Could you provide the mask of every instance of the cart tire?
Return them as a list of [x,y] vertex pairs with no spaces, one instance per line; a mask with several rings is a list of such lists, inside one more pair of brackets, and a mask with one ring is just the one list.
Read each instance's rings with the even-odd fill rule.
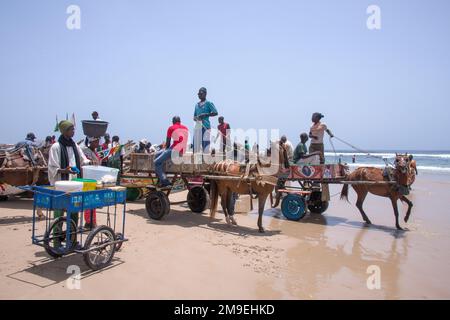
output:
[[308,202],[308,208],[311,213],[316,214],[320,214],[324,213],[327,209],[329,205],[329,201],[322,201],[321,199],[322,193],[320,192],[313,192],[310,197],[309,201]]
[[200,186],[196,186],[192,188],[191,188],[188,193],[187,198],[188,205],[192,212],[198,213],[202,213],[203,212],[210,207],[210,199],[209,192],[204,187]]
[[[115,239],[118,240],[123,240],[124,238],[122,233],[116,233],[115,235]],[[120,251],[121,248],[123,244],[123,242],[119,242],[121,243],[116,243],[115,249],[116,251]]]
[[[113,244],[98,249],[83,253],[83,257],[86,264],[93,270],[97,270],[101,269],[110,264],[114,256],[116,249],[116,245],[112,243]],[[109,227],[105,226],[99,226],[89,233],[84,246],[84,250],[90,249],[100,245],[115,241],[116,237],[113,230]]]
[[166,194],[160,191],[154,191],[149,194],[146,199],[146,209],[148,214],[151,219],[157,220],[161,220],[164,216],[170,212],[170,203],[168,198]]
[[283,200],[281,204],[281,209],[283,214],[288,220],[297,221],[303,218],[306,213],[306,206],[305,199],[299,195],[293,194],[288,194]]
[[[43,244],[46,251],[51,257],[55,258],[59,258],[68,253],[66,250],[66,239],[67,221],[67,217],[59,217],[50,224],[49,229],[45,232]],[[73,230],[73,233],[71,233],[71,244],[70,248],[74,248],[76,244],[77,236],[77,227],[74,221],[71,219],[71,230]],[[54,242],[59,241],[59,244]]]

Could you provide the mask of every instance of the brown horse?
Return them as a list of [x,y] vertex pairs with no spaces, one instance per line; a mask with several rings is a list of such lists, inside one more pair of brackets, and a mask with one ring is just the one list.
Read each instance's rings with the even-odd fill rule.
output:
[[[394,211],[397,230],[404,230],[400,227],[399,220],[399,213],[397,203],[399,199],[403,202],[407,202],[408,208],[404,221],[408,222],[413,204],[412,202],[405,197],[404,193],[409,190],[408,181],[410,166],[409,162],[410,160],[407,155],[396,155],[395,164],[391,177],[397,184],[353,184],[352,186],[357,194],[357,199],[356,206],[359,210],[363,219],[367,224],[371,224],[371,222],[367,216],[363,209],[363,204],[366,197],[369,192],[375,195],[390,198]],[[347,181],[371,181],[373,182],[391,180],[391,179],[385,177],[383,169],[367,167],[360,167],[347,176]],[[346,183],[341,192],[341,199],[348,199],[348,191],[349,187]]]
[[[279,162],[270,164],[270,172],[265,177],[273,179],[265,179],[248,182],[244,181],[246,179],[224,180],[211,180],[210,199],[211,197],[210,217],[214,218],[217,210],[219,194],[221,198],[221,205],[228,225],[232,224],[237,225],[236,221],[231,213],[233,209],[231,200],[233,193],[244,194],[257,195],[258,203],[258,219],[257,223],[259,232],[263,233],[264,229],[262,225],[262,217],[268,196],[272,193],[277,179],[273,177],[283,168],[289,167],[287,152],[283,146],[277,144],[274,148],[278,149]],[[250,170],[246,166],[242,166],[238,163],[229,160],[225,160],[215,165],[213,171],[217,174],[225,176],[230,176],[239,177],[246,176],[254,178],[265,176],[263,166],[258,159],[258,164],[253,166]]]

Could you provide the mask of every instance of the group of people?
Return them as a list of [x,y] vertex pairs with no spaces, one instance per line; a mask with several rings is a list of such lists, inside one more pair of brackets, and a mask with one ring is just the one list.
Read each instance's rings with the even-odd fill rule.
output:
[[[122,169],[124,151],[119,141],[119,136],[114,136],[111,140],[108,134],[104,136],[104,142],[100,144],[100,137],[86,137],[85,144],[82,148],[72,140],[76,127],[68,120],[59,122],[59,128],[61,135],[56,143],[52,143],[49,155],[49,180],[53,185],[55,181],[69,179],[80,174],[70,169],[74,167],[80,168],[86,163],[97,165],[112,165],[104,161],[107,157],[101,152],[115,148],[122,149],[114,152],[118,156],[116,165]],[[138,153],[154,153],[155,172],[159,179],[160,186],[164,187],[170,184],[163,170],[164,165],[175,153],[181,157],[187,148],[189,130],[181,121],[180,116],[173,116],[171,125],[167,130],[166,141],[159,145],[153,145],[145,139],[140,140],[134,151]],[[295,164],[309,153],[317,153],[320,157],[321,164],[325,162],[323,140],[325,131],[332,137],[332,133],[322,121],[323,115],[315,112],[312,117],[312,124],[309,134],[304,133],[300,134],[300,143],[294,148],[284,135],[279,142],[286,147],[289,160]],[[218,115],[218,111],[213,103],[207,100],[207,89],[203,87],[198,90],[199,102],[195,105],[194,112],[195,129],[193,145],[194,151],[209,152],[211,124],[210,118]],[[230,138],[230,126],[221,115],[218,119],[218,135],[215,141],[221,139],[221,149],[225,154]],[[94,111],[91,117],[96,121],[100,121],[98,112]],[[247,141],[245,148],[247,152],[250,148]],[[306,143],[310,138],[311,142],[308,149]],[[34,141],[35,137],[30,136],[28,141]]]
[[[51,185],[53,185],[58,181],[70,180],[82,177],[82,166],[89,165],[105,165],[122,170],[124,152],[123,147],[120,143],[118,135],[111,139],[108,133],[104,137],[104,142],[100,145],[100,137],[86,137],[84,144],[80,146],[73,139],[75,132],[75,127],[73,123],[67,120],[59,122],[58,127],[61,135],[56,142],[52,144],[49,151],[48,166],[48,178]],[[95,210],[86,210],[84,214],[86,228],[93,228],[96,224],[96,215]],[[92,116],[94,120],[98,120],[98,113],[93,111]],[[64,213],[60,211],[55,211],[55,217],[61,216]],[[73,218],[78,220],[78,217]]]

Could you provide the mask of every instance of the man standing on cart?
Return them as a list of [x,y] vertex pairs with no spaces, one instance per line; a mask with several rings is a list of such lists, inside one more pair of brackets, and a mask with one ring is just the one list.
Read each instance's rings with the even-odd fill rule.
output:
[[[309,137],[311,138],[311,142],[309,148],[309,153],[319,152],[320,157],[320,161],[321,165],[325,164],[324,147],[323,139],[325,131],[333,139],[333,135],[325,123],[322,123],[321,120],[324,116],[323,114],[317,112],[312,115],[312,125],[310,129]],[[322,184],[322,201],[329,201],[330,199],[329,188],[328,184]]]
[[159,187],[165,187],[171,185],[170,181],[167,178],[163,168],[165,163],[173,157],[181,157],[186,150],[188,138],[188,128],[181,124],[180,116],[174,116],[172,120],[173,125],[168,128],[166,138],[165,149],[158,151],[155,155],[155,159],[154,163],[155,167],[155,172],[159,180]]
[[217,109],[212,102],[206,100],[207,92],[206,88],[203,87],[199,89],[198,96],[200,100],[195,107],[194,116],[194,120],[196,123],[194,137],[194,152],[198,153],[200,149],[204,152],[209,152],[210,138],[210,134],[211,126],[209,118],[213,117],[218,115]]

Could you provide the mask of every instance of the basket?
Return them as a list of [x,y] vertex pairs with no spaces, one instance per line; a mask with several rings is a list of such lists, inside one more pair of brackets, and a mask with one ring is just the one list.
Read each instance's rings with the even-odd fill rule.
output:
[[96,137],[96,138],[104,136],[106,134],[108,126],[108,122],[103,121],[85,120],[81,122],[83,123],[82,124],[84,135],[85,135],[89,137]]

